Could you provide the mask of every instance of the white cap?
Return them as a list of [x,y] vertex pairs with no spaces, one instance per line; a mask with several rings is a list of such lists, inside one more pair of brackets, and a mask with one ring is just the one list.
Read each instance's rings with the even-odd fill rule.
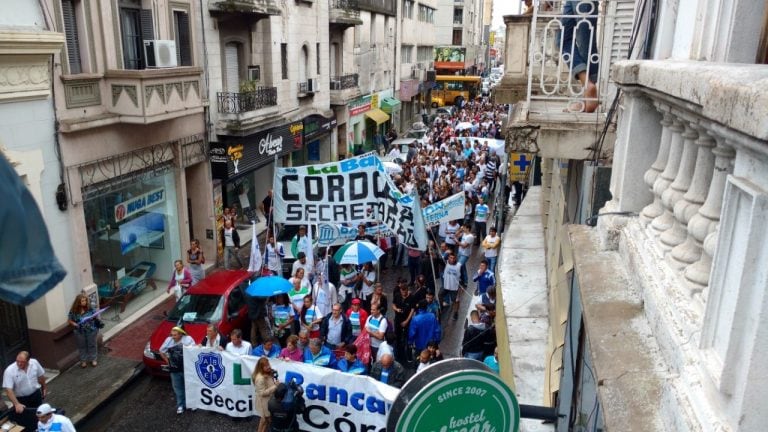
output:
[[50,404],[46,403],[44,403],[38,407],[36,412],[37,416],[41,416],[53,413],[57,410],[53,409]]

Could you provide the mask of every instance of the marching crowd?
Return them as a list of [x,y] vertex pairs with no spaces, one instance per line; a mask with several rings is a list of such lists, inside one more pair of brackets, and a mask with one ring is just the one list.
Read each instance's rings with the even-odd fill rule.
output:
[[[465,327],[461,355],[481,361],[498,372],[494,323],[496,294],[496,267],[501,241],[496,228],[490,223],[495,206],[505,204],[506,200],[496,203],[496,188],[503,188],[507,195],[510,189],[498,181],[503,161],[495,150],[476,138],[499,138],[506,107],[479,100],[467,103],[451,116],[437,116],[423,139],[413,141],[404,155],[394,148],[389,156],[401,164],[402,171],[392,178],[402,193],[419,195],[423,207],[457,194],[464,194],[463,218],[442,223],[429,229],[429,243],[426,251],[407,248],[394,238],[372,236],[366,233],[367,224],[359,224],[357,240],[368,240],[386,251],[380,259],[360,265],[338,264],[333,260],[333,250],[319,249],[310,260],[299,247],[291,271],[291,291],[266,299],[251,298],[250,313],[253,322],[251,335],[243,335],[239,328],[228,335],[218,335],[216,326],[212,324],[200,345],[241,355],[261,357],[252,377],[262,412],[269,413],[269,400],[276,394],[287,394],[270,376],[269,358],[278,358],[331,368],[347,373],[364,374],[394,387],[401,387],[410,375],[443,358],[439,345],[445,328],[458,322],[462,301],[471,301]],[[268,229],[262,274],[281,274],[285,252],[272,231]],[[181,328],[175,327],[160,351],[166,356],[176,346],[194,344]],[[178,414],[184,411],[183,373],[174,380]],[[382,275],[397,271],[395,287],[385,290]],[[306,227],[301,226],[294,240],[295,244],[309,240]],[[472,254],[483,254],[478,268],[469,268]],[[264,202],[267,218],[271,220],[271,192]],[[259,427],[260,432],[268,430],[269,419],[266,415]],[[385,291],[393,293],[391,300]]]

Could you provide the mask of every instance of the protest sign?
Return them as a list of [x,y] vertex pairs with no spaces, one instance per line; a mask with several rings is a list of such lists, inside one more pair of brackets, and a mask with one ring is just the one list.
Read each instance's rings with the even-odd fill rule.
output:
[[407,246],[414,249],[425,250],[427,242],[425,224],[418,199],[400,192],[378,158],[371,153],[333,163],[276,169],[274,183],[274,216],[276,222],[289,224],[356,223],[373,220],[383,223]]
[[430,227],[451,220],[464,219],[464,206],[465,202],[464,197],[464,193],[460,192],[440,201],[430,205],[423,209],[424,218],[426,226]]
[[[277,371],[281,382],[295,381],[303,387],[307,410],[298,419],[302,431],[345,431],[349,430],[385,432],[387,416],[399,390],[365,376],[352,375],[335,370],[302,363],[270,359],[272,368]],[[184,347],[184,375],[187,407],[191,409],[204,409],[235,417],[247,417],[261,414],[256,408],[254,389],[250,378],[259,357],[239,356],[226,352],[195,347]]]

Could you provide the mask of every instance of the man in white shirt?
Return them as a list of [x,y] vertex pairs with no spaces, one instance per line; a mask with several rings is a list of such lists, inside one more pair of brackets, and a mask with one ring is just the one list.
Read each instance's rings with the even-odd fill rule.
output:
[[443,281],[443,291],[442,295],[443,301],[443,307],[453,306],[453,319],[458,320],[458,313],[460,297],[459,294],[461,271],[461,266],[458,262],[455,253],[450,253],[442,275]]
[[245,355],[250,355],[252,350],[252,346],[249,342],[242,339],[242,331],[239,329],[233,329],[230,335],[230,341],[227,345],[225,349],[226,351],[240,356]]
[[470,257],[472,252],[472,248],[475,240],[475,236],[472,233],[471,225],[467,224],[463,228],[460,235],[458,257],[458,261],[461,267],[461,279],[462,285],[467,286],[468,278],[466,264]]
[[282,276],[282,261],[285,255],[285,252],[282,244],[276,243],[274,235],[270,233],[265,253],[266,263],[267,269],[274,275]]
[[495,273],[497,260],[500,247],[501,240],[499,236],[497,235],[497,231],[495,227],[492,227],[489,229],[489,233],[485,238],[482,243],[482,247],[484,248],[484,256],[488,262],[488,266],[489,270]]
[[37,360],[30,358],[30,354],[26,351],[22,351],[16,356],[16,361],[5,369],[3,376],[3,387],[7,397],[13,405],[13,409],[10,414],[11,420],[23,426],[29,430],[34,430],[38,423],[33,410],[25,408],[35,408],[41,404],[47,390],[43,368]]
[[293,262],[291,275],[295,275],[297,270],[300,268],[304,269],[304,274],[303,279],[305,280],[306,284],[311,286],[311,280],[310,275],[314,270],[309,264],[305,252],[298,252],[297,256],[297,260]]
[[382,342],[384,342],[388,324],[387,319],[381,313],[378,304],[371,304],[371,315],[369,316],[365,325],[365,329],[370,335],[371,358],[375,359]]

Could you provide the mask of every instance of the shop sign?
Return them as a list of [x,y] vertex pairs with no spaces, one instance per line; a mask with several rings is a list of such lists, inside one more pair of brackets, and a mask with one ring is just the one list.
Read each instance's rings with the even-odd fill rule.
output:
[[380,107],[379,96],[379,94],[377,93],[372,95],[371,96],[371,107],[372,109],[376,109]]
[[416,375],[406,383],[392,407],[387,423],[387,431],[399,432],[428,431],[437,432],[519,432],[520,409],[514,392],[493,372],[477,360],[461,359],[451,359],[433,364]]
[[331,130],[337,126],[337,122],[336,118],[327,118],[320,115],[314,114],[306,117],[303,121],[304,131],[304,141],[307,142],[317,138],[318,137],[331,132]]
[[355,116],[363,113],[370,110],[372,107],[371,95],[365,96],[358,99],[349,103],[349,116]]
[[159,204],[165,201],[165,192],[164,188],[159,188],[117,204],[114,208],[114,216],[116,222],[120,222],[129,217],[152,206]]
[[413,97],[419,93],[419,80],[411,79],[407,80],[401,80],[400,87],[399,101],[410,101]]
[[228,137],[226,141],[210,144],[210,157],[213,179],[225,179],[251,171],[271,162],[276,157],[280,157],[302,148],[303,142],[304,126],[302,122],[294,122],[244,137]]

